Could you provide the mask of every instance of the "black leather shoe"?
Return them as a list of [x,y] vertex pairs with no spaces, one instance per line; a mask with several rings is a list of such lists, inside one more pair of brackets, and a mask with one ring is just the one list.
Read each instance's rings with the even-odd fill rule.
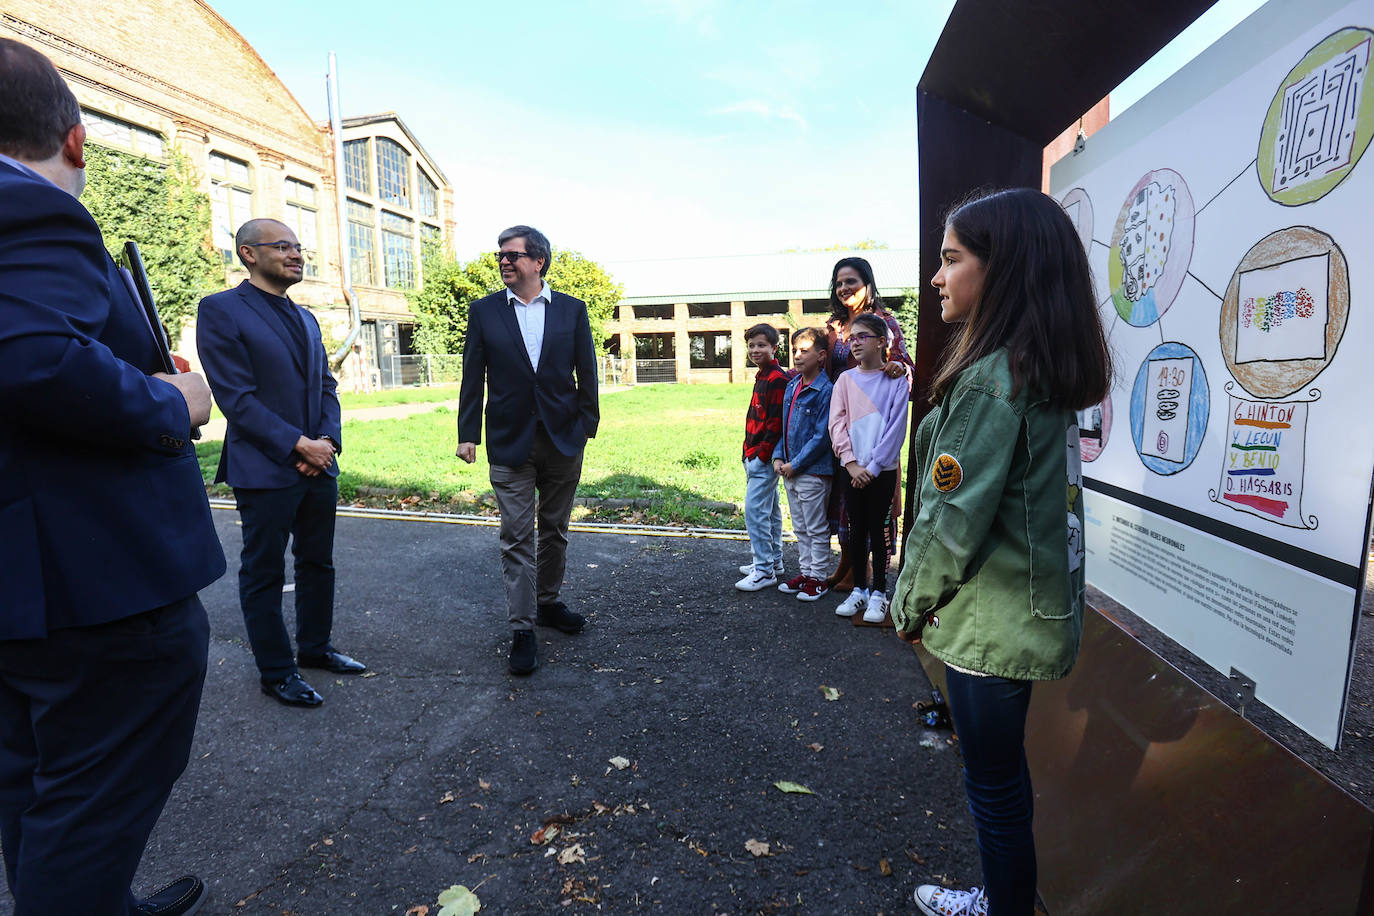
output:
[[321,706],[323,698],[296,672],[279,681],[262,683],[262,691],[285,705],[311,708]]
[[531,674],[537,669],[539,662],[537,652],[537,641],[533,630],[518,630],[514,632],[509,659],[509,670],[511,674],[523,676]]
[[322,669],[337,674],[359,674],[367,671],[367,666],[359,661],[334,649],[330,649],[324,653],[317,655],[302,653],[298,654],[298,665],[305,668]]
[[189,916],[199,910],[206,898],[206,892],[203,883],[194,876],[187,875],[177,879],[138,903],[134,911],[141,916]]
[[551,627],[568,634],[576,634],[581,632],[585,625],[585,617],[568,609],[565,603],[557,601],[550,604],[539,605],[537,611],[537,623],[541,626]]

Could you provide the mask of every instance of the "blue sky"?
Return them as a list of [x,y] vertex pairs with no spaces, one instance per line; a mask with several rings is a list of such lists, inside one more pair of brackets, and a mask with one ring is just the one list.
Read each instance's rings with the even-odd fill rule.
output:
[[[313,118],[325,119],[327,54],[338,53],[344,117],[395,109],[436,159],[455,189],[456,251],[462,258],[492,248],[497,231],[520,221],[538,226],[558,245],[603,261],[778,251],[875,239],[896,247],[914,247],[917,239],[915,86],[952,5],[951,0],[858,0],[837,16],[835,3],[704,0],[593,0],[578,4],[537,1],[442,5],[407,0],[299,0],[271,8],[245,0],[209,1],[253,45]],[[1223,0],[1113,97],[1113,111],[1121,111],[1259,5],[1258,0]]]

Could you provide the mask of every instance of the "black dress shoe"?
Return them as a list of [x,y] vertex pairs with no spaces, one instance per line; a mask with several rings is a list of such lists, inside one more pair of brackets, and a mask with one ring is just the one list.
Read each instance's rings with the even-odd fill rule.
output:
[[551,627],[568,634],[576,634],[581,632],[585,625],[585,617],[568,609],[565,603],[557,601],[550,604],[540,604],[537,609],[537,623],[541,626]]
[[537,641],[533,630],[518,630],[514,632],[509,659],[509,670],[511,674],[523,676],[531,674],[537,669],[539,662],[537,652]]
[[337,674],[359,674],[368,670],[366,665],[334,649],[330,649],[319,655],[303,653],[298,654],[298,666],[307,668],[322,669]]
[[297,673],[293,673],[282,680],[262,683],[262,691],[285,705],[305,707],[319,707],[324,699]]
[[141,916],[189,916],[199,910],[206,898],[206,892],[203,883],[194,876],[187,875],[177,879],[138,903],[134,911]]

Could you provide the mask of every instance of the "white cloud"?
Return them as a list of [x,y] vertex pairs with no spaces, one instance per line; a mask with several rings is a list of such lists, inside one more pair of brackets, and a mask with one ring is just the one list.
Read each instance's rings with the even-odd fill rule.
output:
[[714,115],[747,114],[757,115],[766,119],[777,119],[793,121],[803,128],[807,127],[807,121],[791,106],[785,105],[776,107],[764,101],[755,99],[741,101],[712,110],[708,113]]

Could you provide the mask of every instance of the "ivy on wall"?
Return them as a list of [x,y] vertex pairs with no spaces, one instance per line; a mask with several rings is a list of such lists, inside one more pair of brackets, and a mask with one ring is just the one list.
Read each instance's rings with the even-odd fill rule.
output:
[[156,303],[174,343],[179,337],[183,324],[193,318],[200,299],[224,286],[225,270],[211,243],[211,215],[209,198],[200,188],[194,171],[184,154],[173,150],[167,163],[88,143],[85,149],[87,185],[81,199],[99,226],[111,255],[118,257],[126,240],[138,243]]

